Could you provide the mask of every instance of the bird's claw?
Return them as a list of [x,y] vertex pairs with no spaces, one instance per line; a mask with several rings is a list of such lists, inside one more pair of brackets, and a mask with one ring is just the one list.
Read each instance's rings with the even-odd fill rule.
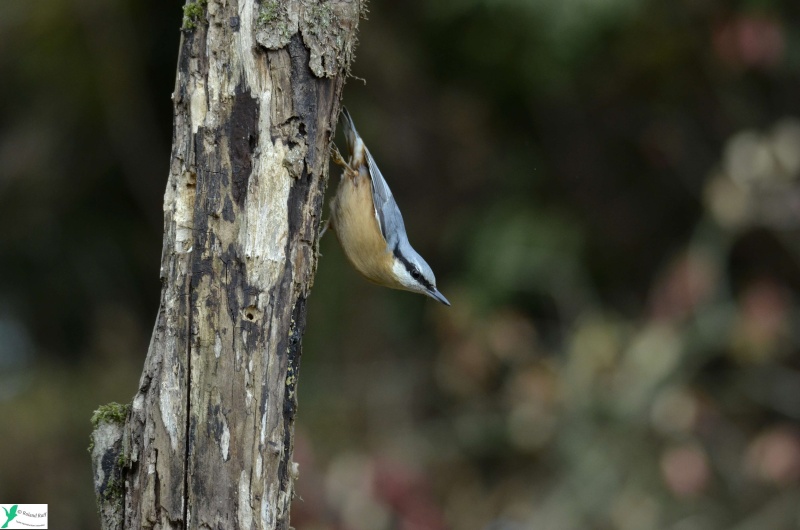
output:
[[332,143],[330,148],[331,156],[332,161],[337,165],[348,169],[352,171],[352,169],[342,156],[336,145]]

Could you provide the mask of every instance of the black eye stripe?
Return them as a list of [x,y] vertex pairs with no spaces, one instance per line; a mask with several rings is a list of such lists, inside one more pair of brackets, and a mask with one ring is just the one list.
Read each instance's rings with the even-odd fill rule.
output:
[[415,280],[425,287],[428,291],[433,291],[433,285],[426,280],[418,269],[410,262],[406,259],[402,255],[396,246],[393,250],[394,255],[404,266],[413,279]]

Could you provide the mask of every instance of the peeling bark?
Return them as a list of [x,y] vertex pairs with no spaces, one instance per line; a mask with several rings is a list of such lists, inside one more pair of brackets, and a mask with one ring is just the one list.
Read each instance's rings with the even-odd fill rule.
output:
[[359,0],[318,1],[302,0],[211,0],[192,4],[206,9],[181,41],[174,100],[174,133],[170,172],[164,202],[165,228],[161,270],[163,286],[161,303],[139,387],[124,429],[120,475],[125,479],[120,512],[120,525],[104,524],[104,528],[165,528],[288,529],[289,507],[293,494],[293,429],[301,339],[305,326],[305,305],[316,267],[318,235],[328,164],[328,148],[338,113],[343,84],[352,57],[361,5]]

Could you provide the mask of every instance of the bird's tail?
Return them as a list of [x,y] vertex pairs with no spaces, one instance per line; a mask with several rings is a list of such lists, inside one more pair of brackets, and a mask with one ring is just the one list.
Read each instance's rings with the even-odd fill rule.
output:
[[343,128],[349,152],[353,153],[356,141],[360,137],[356,130],[353,120],[345,106],[342,106],[342,114],[344,117]]

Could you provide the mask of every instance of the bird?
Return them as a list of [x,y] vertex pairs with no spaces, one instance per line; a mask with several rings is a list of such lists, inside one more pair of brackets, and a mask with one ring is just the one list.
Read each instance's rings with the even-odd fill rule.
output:
[[365,143],[357,131],[350,113],[343,107],[341,113],[344,119],[343,126],[349,156],[346,162],[336,147],[332,145],[332,160],[343,169],[335,195],[331,202],[331,216],[323,231],[329,227],[335,232],[347,258],[357,271],[370,281],[381,286],[423,294],[450,307],[450,302],[438,290],[432,269],[410,244],[401,213],[387,183]]

